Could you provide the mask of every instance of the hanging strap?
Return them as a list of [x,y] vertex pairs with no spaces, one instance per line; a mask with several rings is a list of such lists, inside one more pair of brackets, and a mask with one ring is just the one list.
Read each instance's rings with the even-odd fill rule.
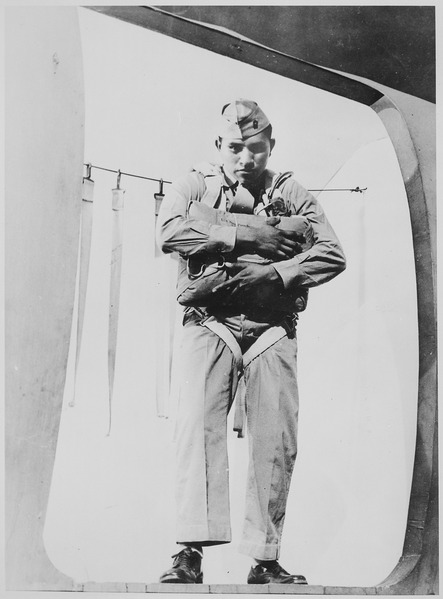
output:
[[113,213],[112,236],[112,251],[111,262],[110,285],[109,319],[108,338],[108,369],[109,391],[109,422],[108,435],[110,434],[112,418],[112,403],[115,369],[117,338],[120,296],[122,255],[123,233],[123,215],[124,197],[125,191],[120,188],[118,179],[116,188],[112,190],[112,209]]
[[86,177],[83,178],[82,189],[81,219],[80,230],[80,247],[79,270],[78,295],[78,313],[77,320],[76,351],[74,377],[73,394],[69,406],[74,407],[76,398],[76,389],[79,359],[80,356],[85,309],[87,287],[88,281],[93,218],[93,202],[94,182],[90,177],[90,168]]
[[244,371],[251,362],[274,344],[287,335],[287,332],[283,326],[274,326],[265,330],[243,356],[240,346],[228,327],[211,316],[201,323],[222,339],[229,348],[233,354],[238,374],[238,385],[235,397],[235,409],[233,430],[237,432],[240,438],[244,437],[244,433],[246,418],[246,388],[244,380]]

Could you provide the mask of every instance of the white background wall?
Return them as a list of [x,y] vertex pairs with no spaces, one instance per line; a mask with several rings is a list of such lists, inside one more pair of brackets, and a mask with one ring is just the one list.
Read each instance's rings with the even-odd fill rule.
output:
[[[407,203],[394,151],[376,114],[361,105],[84,9],[79,9],[83,43],[86,98],[86,162],[168,180],[184,173],[193,163],[214,158],[213,126],[221,106],[234,97],[256,98],[273,123],[277,144],[269,165],[279,170],[294,170],[298,180],[308,188],[367,186],[367,193],[323,193],[318,196],[343,244],[348,258],[348,270],[334,281],[311,292],[309,307],[299,323],[299,379],[301,400],[299,450],[286,521],[281,562],[286,569],[305,574],[311,584],[365,586],[379,583],[391,571],[401,554],[413,461],[418,360],[414,268]],[[173,420],[156,417],[157,354],[168,345],[161,323],[167,319],[173,263],[167,258],[154,258],[154,183],[122,177],[122,187],[126,188],[121,310],[111,436],[106,436],[108,414],[107,397],[107,333],[111,220],[111,187],[115,187],[116,175],[95,171],[94,232],[83,344],[74,409],[68,406],[73,390],[73,343],[45,539],[48,552],[56,567],[78,580],[156,582],[174,550],[173,451]],[[235,552],[241,528],[247,442],[230,435],[233,544],[206,550],[205,583],[245,582],[251,559]]]

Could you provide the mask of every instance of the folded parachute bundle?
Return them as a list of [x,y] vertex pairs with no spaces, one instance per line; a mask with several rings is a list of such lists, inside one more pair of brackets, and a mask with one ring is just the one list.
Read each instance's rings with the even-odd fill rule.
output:
[[[229,278],[228,266],[233,263],[248,263],[269,264],[273,262],[256,254],[239,254],[234,252],[230,254],[212,254],[192,256],[185,260],[181,260],[177,286],[177,300],[182,306],[229,308],[237,308],[244,313],[251,309],[268,310],[272,312],[286,314],[302,311],[306,308],[308,289],[282,290],[276,293],[275,283],[262,284],[253,291],[237,294],[234,307],[228,295],[221,292],[211,293],[214,288]],[[213,225],[259,227],[266,223],[269,217],[253,214],[233,213],[213,208],[199,202],[191,202],[188,211],[188,216],[193,219],[206,221]],[[313,232],[311,224],[305,217],[295,215],[293,216],[281,216],[276,227],[296,233],[296,239],[299,245],[299,253],[306,251],[313,245]]]

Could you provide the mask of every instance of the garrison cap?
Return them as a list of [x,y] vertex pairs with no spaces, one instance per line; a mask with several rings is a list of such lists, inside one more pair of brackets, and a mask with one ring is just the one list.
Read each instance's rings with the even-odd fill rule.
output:
[[237,138],[246,139],[263,131],[270,123],[268,119],[256,102],[244,99],[239,99],[225,105],[222,109],[218,132],[219,137],[224,138]]

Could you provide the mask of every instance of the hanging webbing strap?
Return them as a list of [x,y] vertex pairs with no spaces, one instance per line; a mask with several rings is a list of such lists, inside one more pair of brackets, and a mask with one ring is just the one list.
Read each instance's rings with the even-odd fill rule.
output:
[[230,349],[234,357],[238,374],[238,385],[235,397],[235,409],[233,430],[237,432],[239,437],[244,437],[245,420],[246,412],[246,388],[244,380],[244,372],[246,368],[253,360],[281,339],[287,335],[287,332],[283,326],[273,326],[265,331],[243,355],[239,344],[227,326],[217,320],[213,317],[210,317],[201,323],[208,328],[221,338]]
[[123,230],[123,217],[124,195],[125,191],[117,185],[117,188],[112,190],[112,209],[113,213],[112,236],[112,251],[111,262],[110,285],[109,319],[108,338],[108,369],[109,391],[109,422],[108,435],[110,434],[112,417],[112,403],[115,369],[117,339],[120,295],[122,256]]
[[77,319],[76,352],[73,391],[72,398],[69,404],[72,408],[75,404],[78,367],[82,341],[82,335],[84,319],[87,287],[89,271],[90,253],[92,235],[93,213],[93,203],[94,181],[90,178],[89,173],[87,177],[83,178],[82,189],[81,219],[80,230],[80,249],[79,266],[78,289],[78,314]]

